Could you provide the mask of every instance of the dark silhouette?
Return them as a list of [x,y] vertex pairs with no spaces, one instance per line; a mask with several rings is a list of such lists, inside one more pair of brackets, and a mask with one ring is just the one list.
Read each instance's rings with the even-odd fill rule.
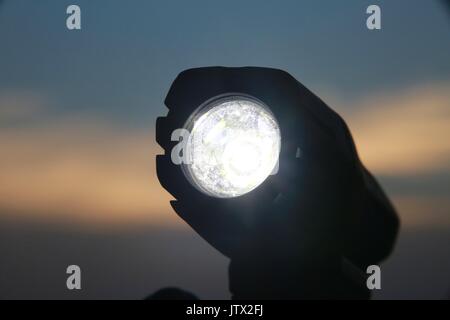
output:
[[199,300],[196,296],[189,292],[173,287],[167,287],[169,288],[164,288],[157,291],[146,298],[145,300]]
[[[229,286],[233,299],[365,299],[371,297],[365,282],[367,266],[379,263],[390,254],[397,234],[399,222],[394,209],[378,184],[359,159],[350,133],[344,121],[322,101],[286,72],[274,69],[250,67],[240,68],[209,67],[183,71],[173,83],[165,101],[169,111],[166,117],[157,119],[156,138],[166,153],[157,157],[157,171],[160,182],[177,200],[170,202],[173,208],[198,234],[230,259],[229,274]],[[236,198],[222,199],[206,196],[192,187],[184,176],[180,167],[173,164],[170,157],[172,147],[177,143],[170,139],[172,131],[183,126],[187,118],[205,101],[213,97],[230,92],[251,95],[267,104],[279,121],[282,139],[278,173],[269,177],[264,183],[252,192]],[[299,148],[301,156],[297,157]]]
[[441,0],[441,2],[446,8],[448,13],[450,13],[450,0]]

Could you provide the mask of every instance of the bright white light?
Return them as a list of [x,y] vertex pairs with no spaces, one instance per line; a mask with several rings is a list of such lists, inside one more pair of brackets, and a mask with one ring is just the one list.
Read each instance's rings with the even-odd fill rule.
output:
[[191,131],[185,150],[189,153],[190,164],[184,165],[183,170],[193,185],[208,195],[223,198],[227,198],[239,196],[249,192],[261,184],[273,171],[277,163],[280,150],[281,139],[278,124],[272,113],[260,101],[242,96],[234,96],[215,101],[205,106],[189,120],[185,127]]

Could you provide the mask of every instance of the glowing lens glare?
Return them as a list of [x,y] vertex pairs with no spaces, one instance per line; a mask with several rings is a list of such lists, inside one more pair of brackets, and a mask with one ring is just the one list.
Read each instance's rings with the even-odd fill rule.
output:
[[205,106],[189,120],[185,127],[189,128],[191,132],[186,147],[191,162],[183,167],[183,171],[193,185],[203,192],[211,196],[223,198],[237,197],[251,191],[260,185],[272,172],[277,164],[280,150],[281,140],[279,126],[273,114],[259,101],[242,96],[235,96],[217,100]]

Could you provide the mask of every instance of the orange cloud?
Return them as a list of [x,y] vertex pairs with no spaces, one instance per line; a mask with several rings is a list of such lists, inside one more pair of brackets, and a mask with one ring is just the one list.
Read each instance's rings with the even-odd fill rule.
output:
[[[18,127],[0,127],[0,215],[14,218],[47,218],[51,221],[64,221],[101,226],[147,223],[157,225],[184,226],[170,207],[171,196],[159,185],[155,169],[155,155],[163,151],[154,142],[153,129],[133,130],[96,119],[72,118],[48,123],[36,123]],[[352,108],[341,108],[340,112],[352,130],[361,157],[370,170],[376,173],[398,176],[442,170],[450,170],[450,89],[446,84],[434,86],[414,88],[396,95],[375,97],[363,100]],[[392,199],[400,210],[403,225],[414,225],[422,223],[449,224],[448,215],[450,203],[441,199],[418,197]],[[33,100],[29,94],[17,99],[12,95],[0,97],[1,120],[29,118],[41,111],[46,102],[40,99]]]
[[417,196],[406,196],[394,197],[392,200],[399,213],[402,224],[410,228],[439,227],[448,228],[450,225],[450,199],[442,197],[424,197],[419,195]]
[[170,196],[158,183],[155,170],[155,155],[161,152],[155,144],[151,129],[132,131],[105,124],[66,120],[56,124],[26,129],[0,129],[0,144],[2,148],[2,156],[0,160],[0,207],[4,213],[39,215],[43,217],[79,222],[120,223],[131,223],[146,222],[154,224],[174,224],[177,220],[169,205]]
[[440,170],[450,170],[450,84],[440,84],[440,85],[411,88],[399,94],[368,98],[347,109],[342,108],[341,113],[352,131],[360,156],[369,169],[378,174],[405,175],[430,172]]

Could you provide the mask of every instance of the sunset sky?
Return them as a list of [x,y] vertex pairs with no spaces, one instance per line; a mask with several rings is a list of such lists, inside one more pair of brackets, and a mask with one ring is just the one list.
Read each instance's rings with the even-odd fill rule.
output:
[[[172,81],[183,69],[205,66],[258,66],[280,68],[290,73],[339,113],[348,123],[363,161],[379,180],[398,210],[402,224],[397,250],[386,264],[387,277],[393,284],[378,294],[380,298],[444,297],[450,287],[450,91],[450,12],[442,1],[322,1],[39,1],[0,0],[0,297],[53,297],[74,298],[60,289],[30,288],[29,281],[42,281],[36,272],[43,272],[45,281],[57,286],[52,272],[71,258],[54,245],[58,241],[74,252],[81,246],[87,251],[75,253],[77,258],[92,266],[127,261],[129,265],[106,272],[104,282],[92,279],[95,288],[81,297],[140,298],[161,286],[176,284],[199,293],[203,297],[228,297],[226,282],[227,261],[199,238],[169,207],[170,195],[160,186],[155,173],[155,155],[162,152],[154,140],[154,120],[167,112],[163,102]],[[369,31],[365,26],[365,8],[374,2],[382,8],[382,31]],[[74,2],[82,9],[82,31],[67,31],[65,8]],[[141,270],[121,287],[113,281],[120,269],[131,275],[133,268]],[[177,269],[184,260],[187,249],[199,264]],[[411,289],[403,287],[409,276],[424,280]],[[105,250],[113,243],[118,248],[114,253]],[[85,242],[97,241],[93,248]]]

